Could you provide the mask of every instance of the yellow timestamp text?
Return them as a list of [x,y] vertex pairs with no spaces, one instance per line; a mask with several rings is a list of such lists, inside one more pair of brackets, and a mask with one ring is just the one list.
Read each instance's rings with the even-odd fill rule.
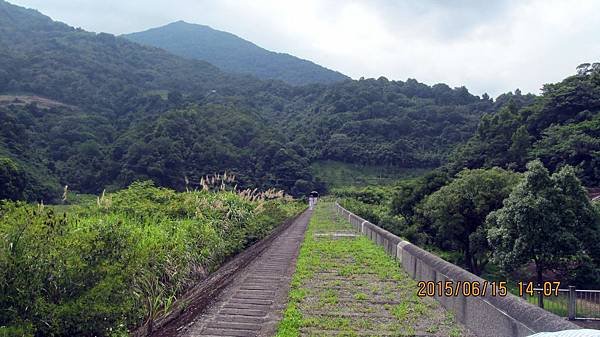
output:
[[460,296],[469,297],[473,296],[476,297],[489,295],[503,297],[508,295],[507,281],[490,282],[486,281],[481,282],[477,281],[421,281],[417,283],[418,288],[417,295],[420,297],[452,297],[450,296],[456,297]]
[[518,282],[518,288],[519,296],[522,297],[526,295],[533,296],[536,294],[540,294],[546,297],[553,296],[558,296],[561,282],[557,281],[547,281],[540,284],[535,284],[532,282]]

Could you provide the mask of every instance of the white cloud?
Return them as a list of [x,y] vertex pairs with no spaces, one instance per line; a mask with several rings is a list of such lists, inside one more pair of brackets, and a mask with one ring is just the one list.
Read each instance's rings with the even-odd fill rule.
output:
[[102,0],[13,0],[14,3],[35,8],[58,20],[93,31],[105,31],[117,34],[142,30],[180,19],[231,32],[270,50],[289,53],[340,71],[355,78],[385,76],[391,79],[415,78],[429,84],[443,82],[453,86],[464,85],[476,94],[489,93],[495,95],[518,88],[525,92],[537,93],[542,84],[557,81],[573,73],[576,66],[582,62],[598,61],[600,57],[600,21],[595,13],[600,13],[600,2],[592,0],[569,2],[557,0],[505,0],[489,2],[466,0],[448,2],[439,0],[401,1],[386,0],[358,1],[315,0],[292,1],[270,0],[223,0],[219,1],[197,0]]

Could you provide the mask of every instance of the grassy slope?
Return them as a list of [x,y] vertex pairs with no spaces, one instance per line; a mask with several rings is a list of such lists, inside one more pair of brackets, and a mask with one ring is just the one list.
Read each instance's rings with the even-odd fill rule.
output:
[[395,261],[387,256],[383,250],[364,237],[333,238],[330,234],[334,232],[352,233],[353,229],[348,222],[336,218],[329,203],[321,203],[317,208],[311,222],[301,249],[289,297],[290,301],[280,324],[277,336],[282,337],[305,335],[313,336],[326,335],[338,335],[347,336],[388,334],[400,336],[422,334],[441,336],[460,336],[465,334],[454,321],[452,315],[446,312],[433,299],[423,299],[416,296],[416,283],[400,267]]
[[337,161],[322,161],[311,164],[311,171],[313,175],[326,183],[331,188],[339,188],[349,186],[361,186],[384,185],[393,183],[401,179],[409,178],[421,175],[430,170],[426,169],[416,169],[381,166],[371,166],[345,163]]

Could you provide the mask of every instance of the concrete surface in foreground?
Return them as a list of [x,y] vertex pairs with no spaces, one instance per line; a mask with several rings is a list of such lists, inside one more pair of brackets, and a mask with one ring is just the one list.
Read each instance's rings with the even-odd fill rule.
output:
[[206,311],[187,326],[181,329],[179,336],[185,337],[208,336],[270,336],[274,334],[278,322],[286,305],[290,284],[291,276],[294,272],[299,248],[304,236],[312,211],[306,211],[288,228],[275,239],[271,246],[246,267],[236,278],[213,302]]

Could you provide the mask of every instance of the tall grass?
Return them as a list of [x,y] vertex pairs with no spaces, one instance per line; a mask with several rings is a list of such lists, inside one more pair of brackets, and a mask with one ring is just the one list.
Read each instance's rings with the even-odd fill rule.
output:
[[168,310],[174,301],[193,284],[220,266],[227,257],[238,252],[270,232],[275,225],[299,211],[300,206],[277,192],[237,191],[225,188],[188,190],[182,194],[146,183],[135,183],[125,190],[111,194],[104,193],[95,200],[84,205],[70,207],[67,212],[58,212],[53,206],[6,202],[0,203],[0,336],[116,336],[144,323],[151,324],[158,315]]

